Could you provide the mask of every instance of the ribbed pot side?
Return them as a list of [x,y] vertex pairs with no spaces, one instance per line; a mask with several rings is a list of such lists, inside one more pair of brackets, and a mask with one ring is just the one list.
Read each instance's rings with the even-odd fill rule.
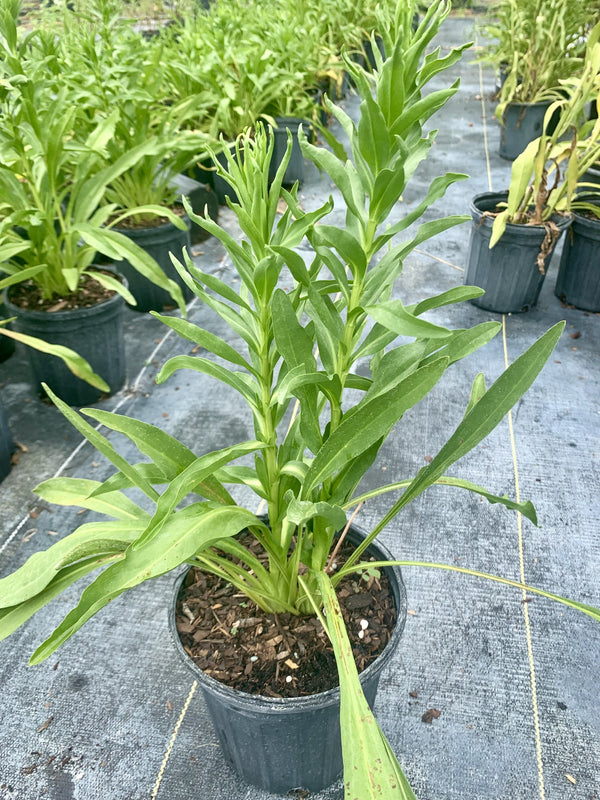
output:
[[[89,362],[94,372],[105,380],[112,394],[120,389],[125,382],[126,372],[123,322],[124,300],[120,295],[115,294],[108,299],[91,307],[52,312],[23,309],[5,299],[10,316],[16,316],[14,326],[17,331],[39,338],[49,343],[65,346],[73,350]],[[37,390],[42,392],[41,382],[46,383],[67,405],[80,406],[97,402],[102,392],[74,375],[58,357],[27,348],[34,384]]]
[[[544,274],[540,271],[537,261],[547,230],[542,226],[508,224],[501,238],[491,250],[489,246],[494,218],[485,213],[495,211],[500,202],[506,201],[507,193],[488,192],[476,196],[471,205],[472,224],[465,276],[465,284],[477,286],[485,290],[485,294],[471,301],[475,306],[499,313],[516,313],[529,310],[534,307],[538,299],[556,242],[544,261]],[[561,232],[570,225],[570,218],[556,217],[554,221]]]

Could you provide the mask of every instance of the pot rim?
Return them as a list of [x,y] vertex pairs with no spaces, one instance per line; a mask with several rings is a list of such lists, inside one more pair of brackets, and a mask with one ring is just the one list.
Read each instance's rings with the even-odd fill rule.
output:
[[[175,646],[186,665],[193,673],[200,685],[212,694],[222,695],[229,702],[233,701],[239,705],[267,711],[283,710],[290,711],[305,711],[315,704],[321,707],[339,703],[340,695],[340,686],[324,691],[305,696],[292,698],[275,698],[264,695],[251,694],[234,689],[204,673],[193,661],[185,650],[177,632],[175,613],[176,604],[181,585],[191,566],[179,572],[176,578],[169,613],[169,629]],[[391,636],[383,650],[368,667],[359,674],[361,683],[368,680],[371,675],[384,669],[397,648],[405,625],[407,614],[407,603],[406,590],[399,567],[385,567],[384,571],[395,587],[393,591],[397,609],[397,621]],[[382,560],[393,560],[393,556],[386,547],[379,542],[374,542],[370,547],[379,551],[376,555]],[[352,525],[350,530],[364,537],[364,532],[357,525]]]
[[[150,226],[122,227],[114,226],[110,229],[125,235],[151,233],[149,232],[165,233],[171,229],[175,230],[179,233],[185,233],[185,231],[178,228],[174,225],[174,223],[168,220],[167,222],[162,223],[159,225]],[[191,221],[187,213],[180,216],[180,218],[185,222],[188,229],[189,230],[191,226]],[[183,203],[177,202],[174,204],[181,208],[182,204]]]
[[[501,191],[490,191],[479,193],[473,197],[470,206],[471,216],[476,224],[491,228],[494,220],[490,217],[483,217],[484,212],[490,209],[479,207],[478,203],[489,200],[489,202],[506,200],[508,197],[508,190]],[[534,225],[523,223],[507,223],[505,230],[516,233],[521,232],[523,236],[538,236],[545,231],[545,225]],[[561,232],[561,233],[569,227],[573,220],[573,212],[557,213],[551,217],[551,221],[555,223]]]

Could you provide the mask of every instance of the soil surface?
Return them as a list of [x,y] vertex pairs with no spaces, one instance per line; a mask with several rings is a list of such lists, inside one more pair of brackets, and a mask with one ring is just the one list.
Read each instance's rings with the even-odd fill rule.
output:
[[[176,613],[177,630],[186,651],[202,671],[233,688],[249,693],[275,697],[297,697],[324,691],[338,686],[338,678],[333,649],[317,617],[298,616],[288,613],[270,615],[261,610],[225,580],[193,567],[184,580],[178,599]],[[337,593],[359,671],[364,670],[382,651],[389,640],[396,622],[397,613],[393,596],[388,580],[382,572],[374,570],[366,579],[358,575],[349,576],[340,583]],[[337,562],[341,565],[353,549],[352,545],[342,546]]]
[[[9,298],[12,303],[20,308],[36,311],[56,312],[94,306],[107,300],[115,294],[114,290],[110,290],[101,285],[97,280],[89,275],[83,275],[80,280],[79,286],[75,292],[59,295],[54,295],[50,298],[44,300],[40,287],[30,280],[17,284],[10,289]],[[113,277],[115,273],[108,273]]]

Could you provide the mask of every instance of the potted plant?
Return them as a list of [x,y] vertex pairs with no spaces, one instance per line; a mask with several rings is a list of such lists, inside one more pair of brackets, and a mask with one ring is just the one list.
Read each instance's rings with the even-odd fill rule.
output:
[[[95,0],[84,13],[64,10],[60,60],[61,78],[81,105],[91,126],[101,119],[117,116],[112,137],[106,143],[106,164],[114,164],[125,154],[139,153],[139,157],[109,183],[103,201],[116,205],[110,224],[149,254],[164,274],[186,291],[172,265],[169,253],[181,254],[182,248],[190,245],[189,220],[184,216],[176,179],[195,160],[202,149],[205,137],[184,127],[189,118],[199,113],[199,104],[194,96],[175,103],[165,97],[165,59],[169,57],[161,40],[149,44],[141,34],[133,30],[131,21],[123,18],[121,6],[113,0]],[[139,272],[134,265],[125,260],[119,266],[140,311],[159,310],[174,302],[169,292]],[[142,153],[139,146],[146,144],[146,150]]]
[[[581,0],[502,0],[497,7],[497,21],[486,27],[486,33],[493,38],[493,44],[486,49],[484,59],[500,70],[502,76],[496,115],[501,124],[499,155],[510,160],[516,158],[530,142],[543,133],[544,117],[550,104],[561,97],[561,81],[577,74],[581,68],[582,43],[588,18],[587,4]],[[550,116],[546,121],[546,132],[550,132],[555,120]]]
[[[5,341],[11,344],[14,352],[15,342],[19,342],[39,352],[59,358],[70,372],[78,378],[103,392],[109,393],[110,388],[100,376],[94,373],[90,365],[74,351],[61,345],[50,344],[43,340],[14,331],[9,326],[12,319],[0,319],[0,345],[4,345]],[[15,447],[1,400],[0,401],[0,482],[6,477],[12,467],[12,457]]]
[[580,196],[573,204],[573,222],[565,239],[555,289],[556,296],[564,302],[584,310],[596,312],[600,311],[600,277],[598,272],[600,257],[600,193]]
[[[148,141],[106,165],[106,147],[117,125],[116,113],[95,122],[91,129],[82,122],[82,111],[66,85],[54,92],[44,62],[34,48],[35,32],[19,39],[17,25],[19,3],[4,5],[0,17],[0,42],[5,72],[3,91],[3,112],[0,122],[0,186],[4,200],[0,231],[0,268],[8,276],[0,282],[0,289],[8,289],[6,304],[9,314],[17,318],[15,325],[22,332],[78,351],[92,366],[112,392],[120,388],[125,378],[124,347],[121,325],[123,299],[136,302],[121,281],[109,271],[92,269],[98,251],[118,262],[126,257],[138,270],[169,291],[183,309],[183,297],[176,283],[166,278],[154,261],[140,248],[110,227],[137,210],[126,211],[115,217],[116,204],[102,204],[108,186],[156,146]],[[32,351],[31,360],[36,384],[44,381],[55,387],[70,404],[94,403],[101,391],[77,379],[73,380],[61,362],[48,361]]]
[[[162,368],[160,382],[180,368],[190,368],[216,378],[242,397],[254,422],[255,438],[199,457],[159,428],[98,409],[88,409],[85,415],[130,439],[150,461],[128,463],[92,425],[50,393],[58,407],[116,468],[106,482],[59,478],[44,482],[36,489],[45,501],[100,510],[109,505],[116,520],[83,526],[0,581],[0,635],[7,636],[63,589],[101,565],[105,569],[85,588],[79,603],[33,655],[32,664],[46,658],[110,600],[143,581],[187,564],[224,579],[266,612],[317,616],[330,636],[339,670],[341,728],[347,797],[382,798],[414,797],[362,694],[335,592],[344,575],[368,571],[375,582],[388,565],[364,555],[379,533],[404,506],[436,482],[467,489],[536,520],[532,505],[502,498],[459,478],[442,476],[451,465],[486,436],[535,379],[561,333],[561,323],[542,336],[487,391],[481,374],[465,392],[466,416],[436,456],[415,476],[362,494],[356,487],[405,411],[429,393],[451,363],[471,353],[494,336],[500,326],[487,322],[468,330],[449,330],[422,317],[427,312],[475,296],[480,290],[462,286],[407,307],[390,295],[406,254],[419,243],[463,220],[456,218],[424,222],[406,242],[396,240],[460,175],[438,177],[413,212],[384,228],[411,173],[430,148],[435,134],[422,135],[423,124],[456,88],[422,94],[429,78],[460,57],[459,52],[427,60],[410,73],[401,42],[375,76],[375,97],[366,76],[347,62],[362,96],[361,122],[356,126],[342,110],[329,106],[348,133],[353,159],[339,145],[335,153],[302,140],[303,154],[330,175],[347,207],[345,228],[326,224],[332,201],[307,214],[299,207],[296,192],[281,190],[285,160],[270,187],[267,169],[273,146],[262,129],[243,137],[244,162],[232,164],[228,178],[240,202],[231,205],[245,236],[241,244],[207,218],[197,220],[226,245],[242,284],[239,292],[186,260],[180,274],[199,298],[215,311],[244,344],[239,347],[182,319],[161,317],[168,326],[218,359],[177,355]],[[405,490],[371,532],[336,566],[340,540],[345,538],[349,512],[370,496]],[[264,501],[267,520],[237,504],[227,487],[238,483]],[[332,757],[309,732],[298,747],[305,762]],[[314,260],[308,265],[295,248],[306,235],[314,248]],[[128,496],[129,487],[138,487],[154,508],[149,513]],[[437,28],[450,8],[439,3],[429,24]],[[598,611],[566,600],[597,619]],[[370,376],[356,363],[369,358]],[[276,221],[281,197],[287,208]],[[267,760],[274,746],[255,757]],[[393,344],[399,334],[411,340]],[[190,492],[190,504],[179,505]],[[402,82],[405,95],[394,90]]]
[[560,235],[570,224],[579,180],[597,159],[600,152],[600,127],[592,120],[585,120],[585,106],[597,90],[600,61],[600,24],[590,34],[582,76],[563,84],[569,89],[569,97],[552,104],[546,113],[546,121],[557,111],[558,120],[553,134],[544,134],[529,144],[513,164],[509,192],[480,194],[474,198],[471,208],[473,222],[465,278],[466,283],[473,283],[485,289],[485,294],[471,302],[485,309],[502,313],[523,311],[534,307],[539,296],[549,262]]

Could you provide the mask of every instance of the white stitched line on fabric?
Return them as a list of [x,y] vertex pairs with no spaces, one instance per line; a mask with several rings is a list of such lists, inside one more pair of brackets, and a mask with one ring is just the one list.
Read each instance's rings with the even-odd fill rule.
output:
[[[524,617],[530,677],[530,687],[531,691],[537,765],[540,800],[545,800],[545,785],[541,738],[539,720],[535,666],[531,633],[530,618],[526,592],[522,589],[523,599],[522,605]],[[508,421],[515,481],[515,494],[517,503],[520,503],[520,488],[517,457],[512,415],[512,411],[508,411]],[[525,584],[525,573],[522,517],[521,513],[517,511],[518,540],[520,575],[520,582]],[[502,329],[505,367],[509,367],[506,332],[506,315],[502,316]]]
[[188,708],[197,688],[198,684],[196,680],[194,680],[172,734],[160,768],[154,788],[151,795],[151,800],[155,800],[158,794],[162,781],[164,773],[182,723],[186,715]]
[[414,248],[414,252],[421,254],[432,259],[449,266],[461,272],[464,272],[464,268],[454,264],[438,256],[429,253],[418,248]]

